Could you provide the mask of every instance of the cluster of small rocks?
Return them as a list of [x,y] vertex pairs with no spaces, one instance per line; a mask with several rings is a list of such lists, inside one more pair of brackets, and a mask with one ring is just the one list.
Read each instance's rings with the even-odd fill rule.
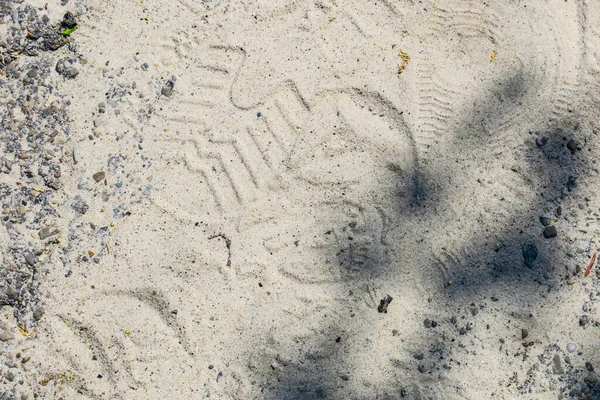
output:
[[3,317],[0,324],[0,373],[3,385],[0,391],[0,399],[25,399],[36,396],[32,376],[26,342],[32,337],[39,321],[43,319],[45,311],[39,297],[38,286],[47,268],[49,260],[59,244],[60,231],[57,227],[55,193],[61,188],[62,165],[64,161],[63,146],[70,136],[67,111],[69,104],[57,90],[56,81],[62,75],[73,79],[78,73],[71,61],[67,64],[65,60],[78,60],[74,43],[64,29],[76,27],[77,23],[73,14],[67,11],[61,21],[52,21],[45,10],[17,1],[2,1],[0,7],[0,27],[7,35],[0,35],[0,175],[1,227],[0,301]]

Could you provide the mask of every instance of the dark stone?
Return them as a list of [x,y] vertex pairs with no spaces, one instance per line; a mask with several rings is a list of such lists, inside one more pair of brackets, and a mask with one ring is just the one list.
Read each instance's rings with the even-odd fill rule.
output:
[[556,227],[552,225],[545,228],[543,232],[543,236],[546,238],[553,238],[557,236],[557,232]]
[[97,183],[105,179],[105,172],[103,171],[102,171],[95,173],[93,176],[93,178]]
[[430,319],[426,318],[423,322],[424,326],[427,328],[431,328],[432,326],[432,321]]
[[535,244],[536,243],[527,243],[522,246],[522,250],[523,254],[524,262],[526,266],[531,267],[535,264],[534,263],[538,256],[538,250]]
[[418,353],[413,356],[416,360],[422,360],[424,359],[424,355],[421,351],[421,353]]
[[591,372],[595,371],[594,370],[594,368],[591,362],[586,362],[585,365],[586,369]]
[[578,142],[574,139],[572,137],[567,143],[567,147],[569,151],[574,154],[579,148],[579,146]]
[[544,226],[549,226],[551,223],[552,222],[551,218],[545,216],[541,216],[539,217],[540,223]]
[[74,16],[71,12],[68,12],[64,14],[62,23],[61,24],[64,28],[68,28],[71,29],[78,25]]
[[387,295],[385,295],[387,296],[380,300],[380,303],[378,307],[378,312],[381,313],[387,313],[387,309],[389,305],[392,301],[393,299],[391,296]]
[[163,87],[161,91],[161,93],[165,96],[169,97],[172,95],[174,88],[174,83],[172,80],[168,80]]
[[527,329],[522,329],[521,332],[521,338],[523,339],[527,338],[529,333]]

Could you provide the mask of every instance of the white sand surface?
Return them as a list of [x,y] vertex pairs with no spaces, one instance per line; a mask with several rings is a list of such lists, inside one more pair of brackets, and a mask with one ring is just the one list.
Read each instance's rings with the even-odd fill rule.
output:
[[[50,257],[53,263],[41,285],[46,313],[35,333],[32,358],[39,369],[40,397],[71,399],[556,399],[573,391],[598,398],[584,363],[600,366],[600,347],[595,300],[600,287],[595,271],[584,280],[583,273],[599,243],[599,175],[600,2],[594,1],[483,1],[119,0],[79,0],[63,6],[52,0],[47,11],[57,19],[68,9],[78,17],[79,29],[72,34],[80,64],[77,79],[56,81],[71,101],[68,159],[63,172],[64,186],[56,195],[62,239]],[[545,239],[539,216],[549,216],[559,235]],[[523,246],[534,243],[539,254],[531,266],[524,265]],[[379,301],[389,294],[393,299],[385,313],[378,312]],[[84,215],[71,206],[79,199],[89,206]],[[580,150],[567,150],[568,139],[575,139]],[[102,171],[106,178],[96,183],[92,175]],[[576,187],[565,188],[570,176],[576,178]],[[572,354],[565,347],[571,341],[578,347]]]

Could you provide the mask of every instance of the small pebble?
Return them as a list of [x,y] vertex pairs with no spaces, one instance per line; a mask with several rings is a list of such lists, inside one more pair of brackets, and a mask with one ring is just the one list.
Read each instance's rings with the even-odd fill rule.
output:
[[596,375],[592,373],[585,377],[584,380],[589,386],[595,386],[598,381],[598,379]]
[[574,139],[572,137],[567,143],[567,147],[569,151],[573,154],[577,151],[579,146],[578,142]]
[[5,331],[0,332],[0,341],[9,341],[15,339],[15,335],[8,331],[4,330]]
[[172,95],[174,88],[174,83],[172,80],[168,80],[163,87],[161,91],[161,93],[165,96],[169,97]]
[[29,253],[25,255],[25,259],[27,263],[31,266],[33,266],[36,262],[37,261],[35,255],[31,253]]
[[545,227],[550,225],[552,221],[551,218],[550,218],[546,216],[540,216],[539,219],[540,223]]
[[543,232],[543,236],[548,239],[549,238],[553,238],[557,236],[557,232],[556,227],[552,225],[545,228]]
[[38,231],[38,237],[42,240],[44,240],[58,233],[60,231],[49,226],[47,226]]
[[561,359],[559,354],[556,354],[553,359],[553,366],[552,368],[553,374],[557,374],[560,375],[564,374],[564,368],[563,368]]
[[62,25],[66,28],[71,28],[71,29],[77,26],[77,22],[74,16],[71,12],[66,12],[63,17]]
[[566,347],[566,348],[569,353],[573,353],[576,349],[577,348],[576,344],[572,343],[568,343]]
[[529,333],[527,329],[522,329],[521,332],[521,338],[523,339],[527,338]]
[[41,320],[45,312],[44,308],[40,307],[36,309],[33,314],[33,318],[37,321]]
[[101,171],[96,173],[93,175],[93,178],[97,183],[105,179],[105,172]]

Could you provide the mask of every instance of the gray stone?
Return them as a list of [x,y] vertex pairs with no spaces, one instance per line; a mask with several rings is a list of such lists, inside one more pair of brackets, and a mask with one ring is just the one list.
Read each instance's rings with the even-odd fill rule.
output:
[[31,266],[33,266],[36,262],[37,260],[34,254],[30,253],[28,253],[25,255],[25,259],[27,263]]
[[539,219],[541,224],[546,227],[550,225],[552,221],[551,218],[550,218],[546,216],[540,216]]
[[45,312],[44,308],[42,307],[38,307],[33,313],[33,318],[37,321],[41,320]]
[[174,83],[172,80],[168,80],[163,87],[161,91],[161,93],[165,96],[169,97],[172,95],[174,88]]
[[0,332],[0,341],[9,341],[15,339],[15,335],[10,332],[6,330]]
[[41,240],[44,240],[59,233],[59,231],[53,227],[48,226],[43,228],[38,232],[38,235]]
[[553,359],[553,363],[552,370],[553,374],[557,374],[560,375],[564,374],[564,367],[563,369],[562,361],[559,354],[556,354]]
[[587,375],[584,379],[585,382],[590,386],[595,386],[598,381],[597,375],[592,373],[592,374]]
[[566,348],[569,353],[573,353],[576,349],[577,348],[576,344],[572,343],[568,343],[566,347]]

